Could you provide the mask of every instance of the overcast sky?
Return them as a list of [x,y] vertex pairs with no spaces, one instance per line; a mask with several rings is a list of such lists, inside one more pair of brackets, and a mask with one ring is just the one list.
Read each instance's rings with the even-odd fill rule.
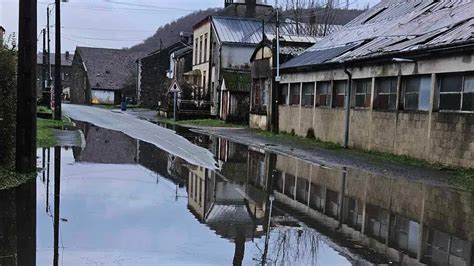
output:
[[[196,10],[214,7],[223,7],[225,0],[70,0],[62,5],[62,51],[74,51],[76,46],[88,46],[118,48],[129,47],[139,43],[154,33],[160,26],[177,19]],[[7,36],[17,31],[18,23],[18,0],[0,0],[0,25],[5,27]],[[46,11],[47,3],[52,3],[54,0],[38,0],[38,34],[46,25]],[[378,0],[350,0],[351,6],[355,8],[362,8],[368,3],[373,6]],[[51,35],[52,49],[54,49],[54,35]],[[54,12],[51,16],[51,25],[54,25]],[[38,49],[41,50],[42,42],[38,42]],[[269,3],[274,3],[274,0],[268,0]],[[54,33],[53,27],[50,33]],[[43,39],[39,36],[39,40]]]

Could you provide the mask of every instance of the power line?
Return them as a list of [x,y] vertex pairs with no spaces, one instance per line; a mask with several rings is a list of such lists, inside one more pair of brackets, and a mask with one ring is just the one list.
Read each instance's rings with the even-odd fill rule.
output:
[[89,31],[101,31],[126,32],[131,32],[150,33],[154,33],[157,31],[155,30],[144,30],[126,29],[111,29],[95,28],[91,28],[73,27],[61,27],[64,29],[80,30]]
[[[135,8],[117,7],[113,7],[104,5],[88,4],[69,3],[64,7],[73,7],[76,9],[80,9],[100,11],[124,12],[144,13],[164,13],[168,14],[173,13],[187,13],[194,12],[195,10],[173,7],[165,7],[151,6],[147,6],[147,8]],[[44,5],[49,3],[43,2],[37,2]],[[118,4],[114,2],[110,3]],[[132,5],[134,4],[129,4]]]
[[133,42],[139,41],[143,41],[143,39],[118,39],[104,38],[88,37],[84,36],[80,36],[65,34],[61,34],[68,37],[83,39],[92,40],[110,41],[135,41]]

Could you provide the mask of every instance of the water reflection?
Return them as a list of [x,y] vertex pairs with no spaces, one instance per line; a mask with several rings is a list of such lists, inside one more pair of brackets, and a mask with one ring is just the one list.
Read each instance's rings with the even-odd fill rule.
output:
[[4,190],[0,190],[0,265],[35,265],[36,255],[36,179],[15,188]]
[[[78,122],[88,142],[84,148],[54,149],[54,162],[50,162],[51,150],[39,150],[44,171],[39,176],[42,182],[38,184],[38,265],[64,264],[93,264],[154,265],[158,264],[277,265],[334,265],[399,263],[404,264],[426,263],[432,265],[471,265],[473,256],[474,223],[472,194],[461,190],[433,185],[427,182],[391,177],[351,168],[338,169],[310,163],[296,158],[274,154],[221,139],[202,135],[180,128],[174,129],[192,142],[209,149],[215,156],[220,168],[212,170],[190,164],[178,157],[169,154],[148,143],[133,139],[123,134]],[[16,200],[5,191],[0,191],[0,197],[5,197],[0,206],[5,209]],[[50,186],[54,186],[54,216],[50,207]],[[0,254],[13,254],[14,248],[10,247]],[[50,178],[49,168],[56,169],[54,178]],[[0,222],[0,229],[9,228]]]

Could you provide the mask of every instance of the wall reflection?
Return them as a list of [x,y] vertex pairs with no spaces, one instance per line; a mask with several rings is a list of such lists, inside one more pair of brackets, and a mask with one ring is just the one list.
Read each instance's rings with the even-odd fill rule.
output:
[[[84,149],[74,149],[76,161],[104,163],[137,163],[172,181],[178,186],[187,186],[188,210],[212,231],[235,244],[234,263],[241,264],[245,251],[245,243],[253,243],[265,237],[266,246],[259,246],[260,254],[251,254],[258,263],[290,264],[296,261],[306,264],[315,264],[318,260],[321,238],[352,261],[365,260],[377,263],[425,263],[435,265],[471,265],[473,256],[474,222],[473,212],[474,201],[471,193],[453,188],[438,186],[426,182],[391,177],[351,168],[330,168],[283,155],[273,154],[218,138],[205,136],[180,128],[174,129],[189,140],[212,151],[220,165],[218,170],[211,170],[187,164],[184,160],[170,155],[150,144],[134,140],[125,135],[85,124],[87,144]],[[269,195],[275,196],[274,206],[270,207]]]

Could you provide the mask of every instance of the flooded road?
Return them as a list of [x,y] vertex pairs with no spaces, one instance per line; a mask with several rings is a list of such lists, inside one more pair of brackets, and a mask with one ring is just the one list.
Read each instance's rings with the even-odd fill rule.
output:
[[[289,156],[273,154],[218,138],[198,134],[183,128],[175,128],[179,135],[212,153],[218,165],[218,169],[210,169],[190,163],[151,144],[131,137],[120,132],[77,121],[77,127],[85,133],[86,147],[38,149],[38,166],[44,167],[37,179],[16,188],[0,191],[0,265],[14,265],[14,261],[25,261],[27,265],[54,265],[55,257],[58,265],[343,265],[398,264],[473,265],[474,203],[472,194],[458,189],[436,186],[428,183],[394,178],[350,168],[337,169],[309,163]],[[55,210],[55,199],[60,208]]]

